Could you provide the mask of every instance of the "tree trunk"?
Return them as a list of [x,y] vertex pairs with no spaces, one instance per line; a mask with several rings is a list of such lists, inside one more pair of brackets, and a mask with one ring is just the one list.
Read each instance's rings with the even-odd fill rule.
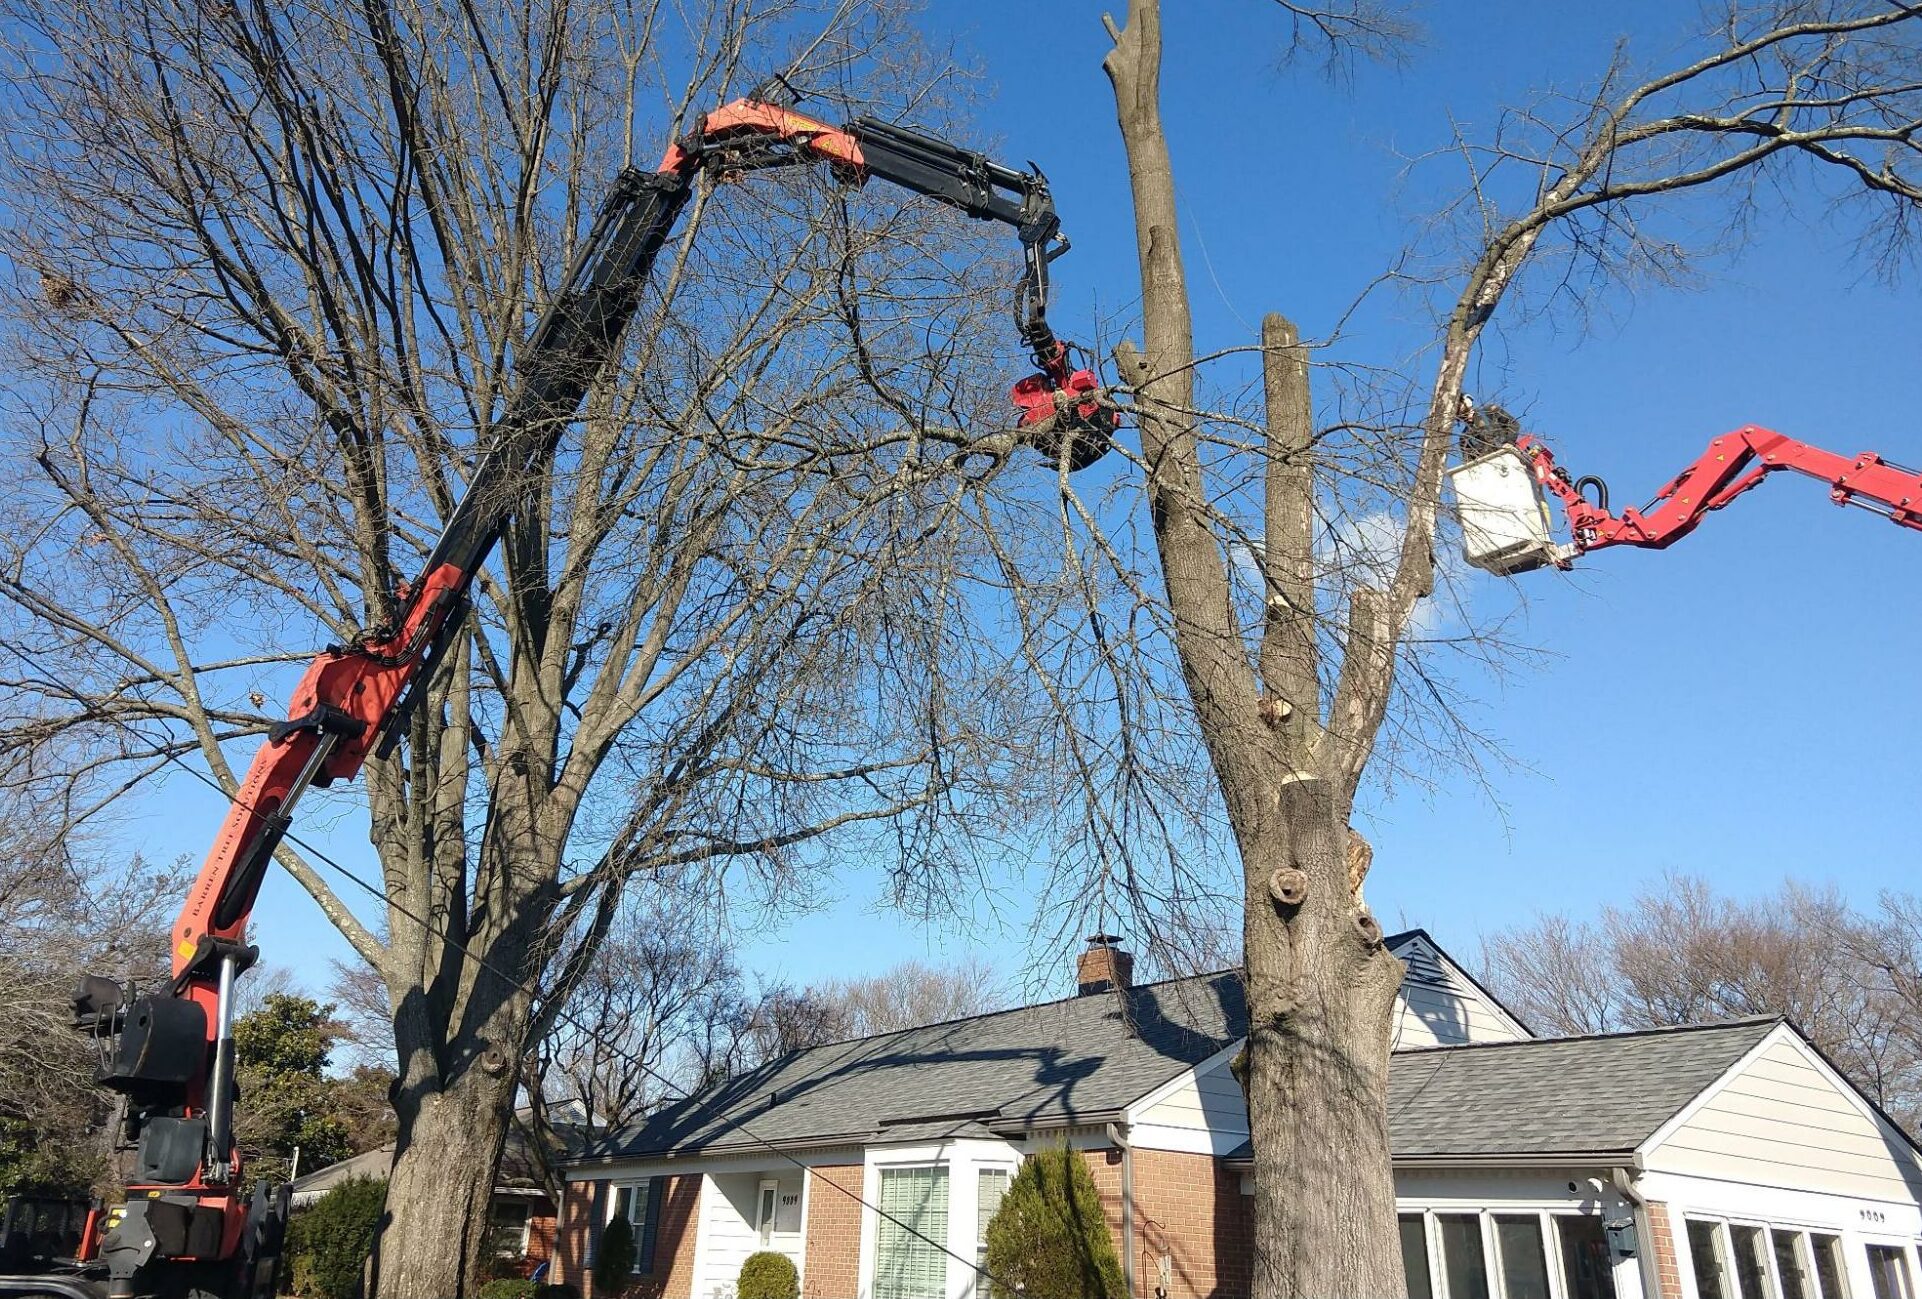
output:
[[[1351,872],[1348,821],[1353,785],[1332,762],[1349,751],[1320,726],[1314,593],[1312,431],[1306,360],[1293,327],[1277,316],[1263,322],[1268,428],[1263,574],[1268,586],[1258,676],[1250,658],[1210,501],[1195,425],[1194,348],[1171,161],[1159,113],[1160,13],[1156,0],[1133,0],[1104,65],[1113,83],[1135,206],[1146,351],[1117,346],[1118,371],[1134,393],[1150,506],[1183,677],[1243,860],[1245,976],[1250,1009],[1250,1044],[1238,1070],[1247,1097],[1255,1164],[1254,1299],[1330,1299],[1403,1294],[1386,1117],[1390,1025],[1401,971],[1360,895],[1361,860]],[[1379,596],[1355,595],[1356,628],[1369,629]],[[1351,635],[1347,650],[1359,668],[1373,666],[1368,638]]]
[[[496,1169],[510,1120],[516,1072],[490,1048],[452,1070],[443,1081],[404,1077],[395,1090],[399,1123],[397,1150],[388,1190],[389,1205],[375,1249],[376,1292],[383,1299],[453,1299],[478,1284],[485,1255],[490,1194],[486,1179],[449,1175],[449,1170]],[[405,1205],[405,1213],[394,1213],[393,1205]],[[461,1277],[471,1282],[463,1292]]]
[[1402,965],[1382,947],[1380,928],[1351,887],[1347,830],[1330,781],[1311,779],[1285,782],[1273,794],[1274,818],[1243,845],[1247,893],[1244,935],[1250,1029],[1245,1083],[1256,1172],[1253,1297],[1391,1295],[1404,1293],[1396,1240],[1394,1188],[1387,1137],[1387,1049]]

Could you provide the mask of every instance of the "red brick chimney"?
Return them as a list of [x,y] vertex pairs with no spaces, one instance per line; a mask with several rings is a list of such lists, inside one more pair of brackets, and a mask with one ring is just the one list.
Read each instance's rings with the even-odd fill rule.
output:
[[1121,936],[1098,933],[1087,938],[1088,947],[1078,956],[1077,967],[1078,993],[1084,995],[1118,990],[1127,991],[1131,986],[1134,957],[1120,946]]

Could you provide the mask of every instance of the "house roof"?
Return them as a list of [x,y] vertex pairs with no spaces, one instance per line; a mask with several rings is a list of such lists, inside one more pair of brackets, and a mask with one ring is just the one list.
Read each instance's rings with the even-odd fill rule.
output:
[[296,1204],[303,1204],[350,1180],[386,1178],[390,1172],[395,1152],[394,1146],[389,1144],[348,1158],[297,1177],[289,1184]]
[[[1248,1015],[1238,972],[1228,971],[1061,1000],[797,1052],[660,1108],[639,1125],[610,1135],[582,1153],[576,1163],[767,1148],[933,1140],[1109,1121],[1154,1089],[1243,1037]],[[1426,1048],[1396,1053],[1391,1069],[1390,1134],[1397,1158],[1631,1152],[1782,1021],[1768,1017],[1720,1025],[1609,1035]],[[1391,948],[1417,937],[1434,940],[1417,929],[1387,939]]]
[[[390,1175],[396,1151],[395,1145],[390,1143],[302,1175],[289,1183],[296,1204],[305,1204],[346,1181],[361,1178],[384,1179]],[[545,1195],[545,1183],[528,1130],[522,1122],[518,1121],[509,1127],[496,1175],[495,1194]],[[574,1134],[571,1124],[558,1123],[555,1139],[563,1147]],[[517,1111],[517,1119],[525,1119],[529,1111]]]
[[1224,972],[1139,986],[1122,993],[1091,994],[802,1051],[663,1107],[637,1127],[614,1134],[586,1152],[583,1161],[785,1144],[917,1140],[1106,1121],[1151,1089],[1230,1044],[1245,1032],[1246,1010],[1238,974]]
[[[1399,1160],[1630,1154],[1784,1022],[1780,1017],[1760,1017],[1724,1023],[1601,1035],[1425,1048],[1395,1053],[1391,1065],[1389,1108],[1390,1147]],[[1245,1142],[1229,1159],[1246,1160],[1250,1149]]]

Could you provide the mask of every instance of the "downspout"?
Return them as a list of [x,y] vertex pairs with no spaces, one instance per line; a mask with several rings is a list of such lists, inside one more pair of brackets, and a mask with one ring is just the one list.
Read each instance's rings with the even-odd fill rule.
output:
[[1640,1170],[1618,1165],[1611,1169],[1611,1183],[1617,1192],[1630,1207],[1632,1219],[1636,1225],[1637,1255],[1636,1261],[1644,1296],[1648,1299],[1663,1299],[1659,1274],[1656,1270],[1653,1257],[1654,1237],[1653,1225],[1649,1217],[1647,1201],[1634,1184]]
[[1127,1136],[1127,1124],[1125,1120],[1106,1124],[1106,1132],[1109,1139],[1122,1152],[1121,1198],[1124,1284],[1127,1293],[1130,1297],[1137,1295],[1135,1283],[1136,1254],[1134,1224],[1134,1190],[1132,1148]]

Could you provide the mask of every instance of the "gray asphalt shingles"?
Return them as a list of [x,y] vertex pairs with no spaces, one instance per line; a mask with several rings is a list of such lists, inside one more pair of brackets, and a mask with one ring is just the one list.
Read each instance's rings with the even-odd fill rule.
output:
[[1539,1154],[1575,1151],[1632,1151],[1733,1065],[1781,1021],[1763,1017],[1726,1024],[1615,1035],[1438,1048],[1398,1053],[1391,1068],[1389,1119],[1391,1148],[1397,1156]]
[[1247,1017],[1237,976],[1225,973],[1137,987],[1121,997],[1106,992],[802,1051],[659,1110],[639,1127],[616,1135],[586,1155],[588,1159],[839,1137],[866,1138],[884,1130],[931,1135],[1012,1122],[1043,1127],[1114,1113],[1181,1070],[1220,1050],[1240,1034]]
[[[772,1142],[796,1145],[986,1135],[993,1127],[1047,1127],[1108,1117],[1244,1034],[1247,1014],[1238,976],[1229,972],[1058,1001],[799,1052],[659,1110],[638,1127],[616,1134],[585,1154],[586,1160],[736,1149]],[[1391,1069],[1390,1136],[1397,1156],[1630,1151],[1736,1061],[1779,1021],[1764,1019],[1678,1030],[1398,1052]]]

